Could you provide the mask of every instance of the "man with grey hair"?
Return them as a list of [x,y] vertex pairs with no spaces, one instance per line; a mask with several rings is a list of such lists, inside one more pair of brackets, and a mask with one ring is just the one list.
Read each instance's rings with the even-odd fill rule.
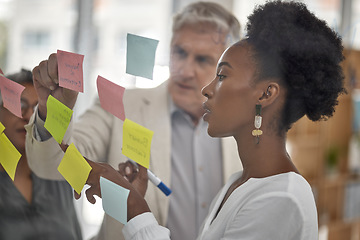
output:
[[[223,139],[213,139],[207,135],[207,124],[202,118],[204,111],[202,104],[204,100],[200,90],[215,77],[217,61],[226,47],[240,38],[240,24],[232,14],[216,3],[206,2],[196,2],[188,6],[174,17],[170,62],[170,76],[168,81],[156,88],[127,90],[124,96],[124,105],[127,118],[153,131],[154,135],[152,139],[150,169],[166,183],[171,186],[172,194],[168,197],[150,183],[145,196],[150,208],[161,225],[167,226],[171,231],[173,240],[195,239],[208,210],[210,203],[229,176],[240,169],[236,145],[231,138]],[[38,109],[27,128],[27,151],[31,168],[41,177],[55,179],[61,178],[60,174],[53,170],[61,160],[61,149],[43,126],[46,115],[46,99],[50,93],[60,101],[72,109],[78,94],[58,86],[56,54],[51,54],[49,59],[40,63],[33,71],[35,84],[39,97]],[[79,151],[89,159],[107,162],[114,167],[128,159],[121,154],[123,122],[101,108],[98,99],[94,106],[81,117],[77,123],[71,123],[63,141],[68,144],[74,142]],[[120,224],[106,214],[97,239],[118,239],[121,234]]]

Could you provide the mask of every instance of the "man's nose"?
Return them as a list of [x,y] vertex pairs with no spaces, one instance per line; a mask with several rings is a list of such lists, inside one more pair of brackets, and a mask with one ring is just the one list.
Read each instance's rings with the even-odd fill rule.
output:
[[191,78],[195,77],[196,73],[196,67],[195,63],[192,59],[188,58],[184,60],[179,70],[179,73],[185,78]]

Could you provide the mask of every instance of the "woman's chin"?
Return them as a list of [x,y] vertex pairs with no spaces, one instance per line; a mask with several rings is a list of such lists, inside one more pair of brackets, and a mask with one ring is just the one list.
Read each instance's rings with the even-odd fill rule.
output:
[[209,128],[208,129],[207,131],[209,136],[215,138],[227,137],[230,136],[230,135],[215,131]]

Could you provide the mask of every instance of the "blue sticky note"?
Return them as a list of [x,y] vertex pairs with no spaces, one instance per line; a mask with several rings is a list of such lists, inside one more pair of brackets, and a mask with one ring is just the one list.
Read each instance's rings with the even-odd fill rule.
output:
[[105,178],[100,177],[100,184],[102,199],[102,203],[104,211],[110,216],[122,223],[125,224],[127,223],[127,202],[128,196],[130,191],[127,189],[120,186]]
[[150,79],[153,79],[153,71],[155,60],[155,54],[157,46],[159,41],[152,39],[139,36],[127,33],[127,46],[126,73]]

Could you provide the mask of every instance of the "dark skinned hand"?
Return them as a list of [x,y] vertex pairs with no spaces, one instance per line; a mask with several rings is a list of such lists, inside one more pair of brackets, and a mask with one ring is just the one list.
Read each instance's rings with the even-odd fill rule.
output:
[[[145,193],[146,191],[148,181],[147,176],[147,170],[145,167],[139,166],[139,170],[135,177],[134,176],[131,183],[125,179],[123,175],[122,175],[108,164],[104,163],[97,163],[90,160],[84,157],[89,164],[92,168],[86,183],[90,186],[85,193],[88,201],[93,204],[96,202],[94,195],[101,197],[100,178],[101,176],[125,188],[130,190],[127,203],[128,211],[128,221],[134,217],[145,212],[151,212],[143,196],[133,185],[134,183],[136,186],[145,185]],[[65,152],[68,146],[69,145],[61,144],[61,149]],[[74,191],[76,200],[81,196]]]

